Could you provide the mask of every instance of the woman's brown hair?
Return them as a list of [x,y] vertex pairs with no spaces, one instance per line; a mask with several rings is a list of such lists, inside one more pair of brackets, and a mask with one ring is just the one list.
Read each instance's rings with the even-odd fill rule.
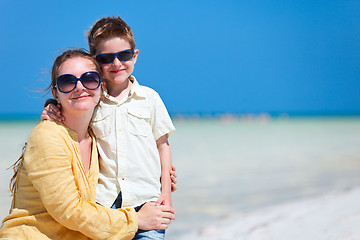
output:
[[[58,76],[60,66],[67,60],[72,58],[76,58],[76,57],[88,59],[93,62],[97,72],[98,71],[102,76],[100,67],[96,60],[84,49],[79,49],[75,48],[77,49],[71,49],[67,50],[57,57],[55,61],[54,62],[51,73],[51,84],[44,90],[55,89],[56,89],[56,80]],[[9,169],[13,169],[14,173],[10,181],[10,192],[14,195],[16,191],[19,172],[22,166],[24,157],[26,150],[26,142],[23,148],[21,156],[18,159]]]

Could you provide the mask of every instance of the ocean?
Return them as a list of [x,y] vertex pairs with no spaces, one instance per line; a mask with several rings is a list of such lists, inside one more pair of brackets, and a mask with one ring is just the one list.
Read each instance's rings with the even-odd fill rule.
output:
[[[334,191],[352,188],[360,185],[360,117],[288,117],[278,118],[262,117],[258,118],[254,117],[198,118],[173,119],[177,130],[169,139],[172,151],[173,162],[176,167],[178,176],[178,190],[173,193],[173,206],[176,212],[176,220],[172,223],[167,231],[167,239],[174,239],[190,231],[195,231],[209,224],[216,219],[223,218],[234,212],[247,212],[269,206],[311,197]],[[36,121],[21,121],[0,121],[0,128],[1,180],[0,215],[2,219],[7,215],[11,201],[8,185],[12,172],[6,169],[19,157],[23,145]]]

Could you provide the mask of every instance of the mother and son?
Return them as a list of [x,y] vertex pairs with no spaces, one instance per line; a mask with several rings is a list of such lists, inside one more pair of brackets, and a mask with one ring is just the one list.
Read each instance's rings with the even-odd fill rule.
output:
[[52,70],[50,88],[55,101],[46,106],[41,117],[43,121],[35,126],[24,148],[23,154],[14,165],[15,173],[11,182],[13,200],[9,215],[4,219],[0,231],[0,239],[164,239],[165,230],[175,217],[171,201],[171,191],[176,189],[176,175],[172,166],[168,137],[175,129],[161,98],[154,90],[140,85],[132,74],[139,52],[136,48],[132,30],[120,17],[108,17],[97,20],[88,33],[88,40],[90,54],[80,49],[67,50],[55,59]]

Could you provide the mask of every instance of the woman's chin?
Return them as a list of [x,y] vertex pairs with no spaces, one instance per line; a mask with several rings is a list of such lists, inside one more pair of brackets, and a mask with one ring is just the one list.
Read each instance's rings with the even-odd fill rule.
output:
[[76,102],[67,108],[69,112],[84,112],[91,111],[91,112],[95,109],[96,105],[97,104],[86,102]]

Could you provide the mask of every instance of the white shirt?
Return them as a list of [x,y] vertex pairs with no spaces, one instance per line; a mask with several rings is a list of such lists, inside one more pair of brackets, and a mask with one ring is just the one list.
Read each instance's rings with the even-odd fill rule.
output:
[[170,117],[159,95],[153,90],[147,87],[139,85],[134,77],[131,75],[133,83],[128,97],[119,101],[105,92],[96,110],[95,111],[91,127],[96,137],[100,156],[100,168],[99,181],[96,192],[97,202],[107,207],[111,207],[120,192],[122,193],[122,207],[135,207],[149,201],[156,201],[161,193],[161,186],[160,182],[161,172],[161,167],[159,153],[156,144],[156,140],[165,134],[169,135],[176,130]]

